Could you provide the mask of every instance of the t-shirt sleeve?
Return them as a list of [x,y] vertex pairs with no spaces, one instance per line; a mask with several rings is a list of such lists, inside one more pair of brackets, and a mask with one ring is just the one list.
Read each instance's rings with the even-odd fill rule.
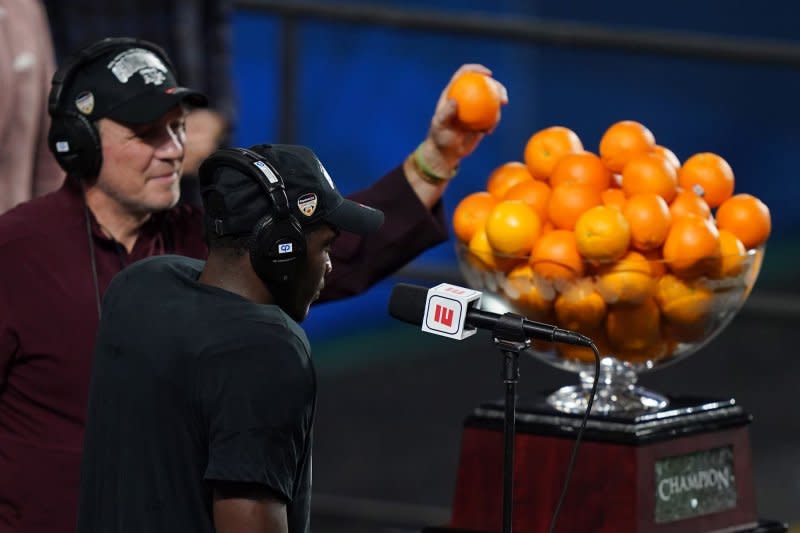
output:
[[272,326],[262,326],[259,334],[244,341],[240,338],[221,345],[202,357],[198,382],[200,406],[208,437],[208,464],[204,476],[207,481],[228,481],[257,483],[265,486],[288,502],[292,499],[308,440],[312,420],[315,386],[309,355],[304,345],[291,332]]

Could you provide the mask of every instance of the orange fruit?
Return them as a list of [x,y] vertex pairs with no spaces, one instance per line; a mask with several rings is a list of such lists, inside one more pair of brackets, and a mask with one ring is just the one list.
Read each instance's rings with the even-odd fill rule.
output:
[[524,156],[525,162],[534,178],[542,180],[549,178],[553,171],[559,159],[566,154],[575,153],[583,150],[583,146],[578,136],[570,129],[560,126],[553,126],[537,132],[530,137],[524,149]]
[[670,270],[677,275],[685,277],[697,276],[717,271],[721,253],[719,236],[719,232],[713,221],[692,215],[687,215],[674,221],[669,231],[662,250],[663,256]]
[[571,280],[582,276],[584,272],[584,262],[578,251],[574,233],[566,230],[553,230],[541,236],[534,245],[529,261],[535,273],[544,278],[553,281]]
[[[593,364],[595,363],[595,356],[594,352],[591,348],[560,343],[556,343],[556,348],[559,354],[563,358]],[[585,329],[578,331],[582,334],[589,337],[597,347],[601,354],[601,358],[610,355],[615,355],[611,349],[606,334],[604,324],[599,327],[592,329]]]
[[525,165],[520,162],[508,162],[494,169],[487,180],[487,191],[499,200],[503,198],[508,190],[512,187],[520,183],[528,181],[533,181],[533,178]]
[[670,212],[673,220],[691,213],[702,218],[708,218],[712,215],[710,208],[704,199],[693,191],[679,188],[677,194],[670,204]]
[[478,229],[483,227],[489,214],[496,204],[497,200],[487,192],[477,192],[464,197],[459,203],[454,211],[452,220],[454,232],[459,240],[463,242],[469,242],[472,238]]
[[[638,364],[655,361],[664,357],[670,354],[674,351],[676,343],[673,340],[665,338],[659,338],[655,343],[645,348],[636,350],[617,349],[614,355],[621,360],[634,364]],[[663,337],[663,326],[661,329]]]
[[547,221],[545,221],[542,227],[541,235],[547,233],[556,229],[552,222],[547,219],[543,219]]
[[621,351],[635,351],[644,350],[657,344],[660,340],[660,313],[659,308],[653,298],[649,298],[639,305],[614,306],[609,310],[606,323],[606,330],[612,347]]
[[663,157],[668,162],[672,164],[676,170],[676,171],[680,168],[681,164],[679,159],[673,151],[668,148],[657,144],[654,148],[653,153],[657,154]]
[[628,198],[622,213],[630,225],[631,242],[634,248],[643,251],[659,248],[666,238],[671,222],[671,215],[666,201],[660,196],[654,193],[639,193]]
[[732,195],[734,190],[734,174],[728,162],[717,154],[709,153],[698,153],[686,160],[678,172],[678,180],[680,187],[686,190],[692,190],[703,198],[711,208],[717,207]]
[[514,258],[498,255],[489,243],[485,229],[481,227],[474,234],[468,245],[470,252],[468,259],[469,263],[476,269],[482,271],[508,271],[519,261]]
[[520,201],[502,201],[493,208],[488,217],[485,224],[486,235],[490,245],[493,249],[501,254],[519,257],[528,255],[534,243],[538,239],[541,229],[541,222],[537,213],[528,205]]
[[613,261],[624,255],[630,243],[631,235],[630,225],[620,210],[607,206],[599,205],[586,210],[578,219],[575,226],[575,234],[578,251],[584,258],[595,261]]
[[622,210],[627,200],[625,193],[621,189],[615,188],[609,188],[601,193],[601,198],[603,205],[616,208]]
[[507,295],[522,313],[529,318],[536,320],[544,320],[550,316],[553,308],[553,300],[556,292],[534,277],[533,270],[529,264],[516,266],[508,275],[505,286],[505,291]]
[[626,195],[630,196],[640,193],[654,193],[663,197],[667,202],[671,202],[677,193],[677,174],[675,168],[663,157],[654,153],[647,153],[632,157],[625,166],[622,172],[622,188]]
[[493,81],[486,75],[476,72],[469,71],[463,73],[453,80],[448,89],[447,98],[456,100],[457,119],[471,130],[488,130],[496,124],[500,116],[501,99]]
[[712,316],[714,294],[711,290],[696,283],[689,283],[674,276],[667,274],[658,281],[656,292],[656,300],[665,319],[676,325],[669,331],[680,340],[686,341],[698,338],[706,327]]
[[721,203],[716,213],[716,222],[719,229],[728,230],[741,240],[744,246],[748,249],[761,245],[766,241],[771,232],[771,221],[770,212],[767,206],[757,198],[748,194],[738,194]]
[[547,207],[551,193],[551,188],[543,181],[531,179],[520,182],[510,188],[503,197],[504,200],[519,200],[531,206],[537,213],[542,221],[546,220],[547,216]]
[[597,276],[597,291],[608,304],[639,304],[652,295],[655,284],[649,260],[638,252],[631,251],[614,263],[602,266]]
[[577,220],[587,210],[602,203],[600,191],[594,188],[576,184],[566,184],[553,188],[548,206],[548,218],[557,229],[573,230]]
[[719,264],[719,271],[715,273],[715,277],[719,278],[726,277],[734,277],[741,273],[746,253],[746,249],[742,242],[732,233],[724,229],[719,229],[720,241],[721,260]]
[[605,131],[600,141],[599,150],[602,161],[612,172],[621,172],[630,159],[636,156],[653,151],[655,144],[655,139],[651,131],[638,122],[626,120],[615,123]]
[[571,183],[593,187],[601,191],[607,189],[611,182],[611,173],[596,154],[586,151],[567,154],[558,160],[550,177],[550,184],[553,188],[566,183]]
[[604,299],[594,288],[591,279],[582,279],[572,284],[555,299],[554,307],[557,321],[560,327],[572,330],[578,330],[582,331],[596,328],[600,326],[605,318],[607,309]]
[[657,279],[667,273],[667,267],[660,249],[651,250],[643,252],[642,255],[648,260],[650,267],[652,278]]

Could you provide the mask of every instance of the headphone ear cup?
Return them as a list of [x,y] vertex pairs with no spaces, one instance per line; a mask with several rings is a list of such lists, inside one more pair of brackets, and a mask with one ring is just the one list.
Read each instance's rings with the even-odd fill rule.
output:
[[102,146],[99,134],[94,124],[84,116],[76,113],[62,113],[53,116],[48,135],[48,146],[59,164],[67,174],[83,179],[92,179],[98,176],[102,163]]
[[306,252],[306,243],[305,236],[300,225],[294,217],[280,218],[271,215],[267,215],[258,221],[254,228],[250,245],[250,257],[253,268],[257,275],[263,280],[270,283],[287,283],[295,280],[299,264],[305,260]]

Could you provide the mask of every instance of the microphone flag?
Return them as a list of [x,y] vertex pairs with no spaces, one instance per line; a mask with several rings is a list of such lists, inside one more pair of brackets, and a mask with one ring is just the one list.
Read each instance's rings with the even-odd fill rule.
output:
[[422,331],[458,340],[464,339],[475,334],[478,329],[466,325],[467,313],[470,306],[479,306],[482,292],[445,283],[429,288],[427,294]]

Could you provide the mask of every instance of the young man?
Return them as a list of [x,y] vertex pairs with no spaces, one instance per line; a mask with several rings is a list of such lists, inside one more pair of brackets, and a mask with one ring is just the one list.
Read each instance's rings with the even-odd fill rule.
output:
[[309,530],[312,431],[316,394],[315,377],[307,338],[299,325],[324,287],[324,276],[332,271],[330,251],[339,231],[364,235],[376,231],[383,221],[382,212],[342,198],[318,158],[306,147],[287,145],[260,145],[252,151],[235,149],[217,151],[202,165],[200,173],[209,249],[207,262],[171,255],[141,261],[117,275],[106,294],[95,351],[81,480],[78,533],[258,531],[265,533],[301,533]]
[[[49,145],[68,175],[61,190],[21,205],[0,217],[0,470],[0,533],[72,533],[75,524],[79,468],[93,347],[103,294],[114,275],[133,262],[155,255],[170,253],[203,259],[208,252],[202,237],[202,211],[185,205],[177,206],[184,151],[184,109],[205,103],[202,94],[178,86],[168,57],[154,44],[128,39],[108,39],[89,46],[56,73],[50,98],[51,126]],[[448,180],[435,180],[415,166],[416,158],[409,156],[403,164],[352,198],[386,212],[387,224],[368,237],[345,233],[330,252],[334,268],[321,300],[355,295],[407,263],[424,250],[448,238],[440,199]],[[454,103],[445,100],[443,91],[429,131],[418,152],[436,174],[449,177],[462,158],[471,152],[484,135],[463,129],[456,121]]]

